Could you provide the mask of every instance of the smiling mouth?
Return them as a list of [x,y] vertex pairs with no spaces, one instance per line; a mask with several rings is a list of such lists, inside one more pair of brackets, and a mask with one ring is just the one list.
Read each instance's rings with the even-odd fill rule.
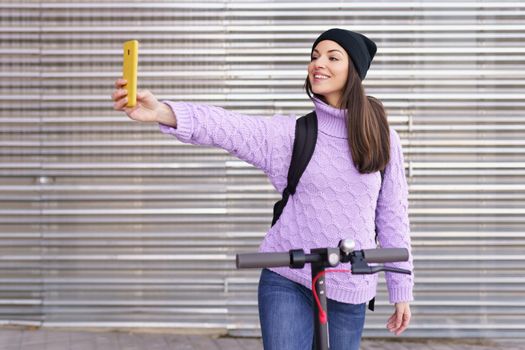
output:
[[327,78],[319,78],[313,77],[313,81],[318,82],[320,82],[330,79],[329,77]]
[[[328,79],[332,76],[325,75],[327,74],[316,73],[312,73],[312,75],[311,76],[316,79]],[[317,78],[318,76],[322,78]]]

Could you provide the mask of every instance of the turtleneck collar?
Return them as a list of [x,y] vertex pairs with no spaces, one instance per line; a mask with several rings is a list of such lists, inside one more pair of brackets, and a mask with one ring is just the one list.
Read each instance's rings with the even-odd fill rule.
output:
[[312,100],[315,106],[315,112],[317,115],[317,128],[324,133],[333,136],[341,138],[348,138],[348,134],[346,128],[346,109],[341,109],[333,107],[314,96],[312,96]]
[[342,138],[348,138],[346,123],[346,115],[347,109],[339,109],[329,105],[321,100],[315,96],[312,96],[318,121],[318,130],[326,134],[337,137]]

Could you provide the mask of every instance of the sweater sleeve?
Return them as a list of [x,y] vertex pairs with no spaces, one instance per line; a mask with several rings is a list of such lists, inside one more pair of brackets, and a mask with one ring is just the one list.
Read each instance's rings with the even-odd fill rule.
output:
[[160,123],[159,124],[161,132],[172,135],[182,142],[198,145],[219,147],[236,157],[251,164],[265,172],[275,186],[275,180],[279,183],[286,180],[286,176],[290,159],[296,120],[294,116],[275,115],[271,117],[244,115],[211,105],[183,102],[161,101],[170,107],[176,116],[177,122],[176,128]]
[[408,213],[408,187],[404,167],[404,158],[399,135],[393,128],[390,128],[390,159],[388,164],[385,169],[384,177],[376,208],[376,226],[379,243],[382,248],[407,248],[409,251],[409,260],[405,262],[389,263],[384,265],[389,266],[398,267],[412,271],[412,275],[409,275],[386,272],[385,276],[389,293],[389,297],[390,303],[404,302],[413,301],[413,295],[414,278],[413,273],[413,259],[411,249],[410,229]]

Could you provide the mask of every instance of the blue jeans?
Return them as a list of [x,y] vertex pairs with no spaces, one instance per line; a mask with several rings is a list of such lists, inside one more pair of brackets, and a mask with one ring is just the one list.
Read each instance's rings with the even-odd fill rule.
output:
[[[259,314],[264,350],[312,350],[314,333],[313,310],[313,298],[311,290],[274,272],[264,268],[261,273],[258,290],[258,300]],[[328,326],[330,350],[358,350],[360,345],[361,337],[365,319],[366,303],[356,305],[339,302],[331,299],[327,299],[328,313]]]

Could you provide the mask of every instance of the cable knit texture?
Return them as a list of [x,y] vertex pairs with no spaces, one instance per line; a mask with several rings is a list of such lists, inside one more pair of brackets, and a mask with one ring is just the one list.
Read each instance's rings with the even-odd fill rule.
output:
[[[386,168],[382,188],[380,172],[360,174],[352,162],[345,121],[346,110],[335,108],[314,97],[314,103],[318,121],[318,136],[314,154],[299,182],[295,194],[290,197],[278,221],[269,230],[259,248],[259,252],[281,252],[293,249],[303,249],[307,252],[316,247],[335,247],[341,239],[350,238],[355,241],[357,250],[375,248],[375,228],[377,225],[380,247],[406,247],[410,251],[410,231],[408,213],[408,188],[405,175],[403,154],[399,136],[394,129],[390,128],[391,149],[390,162]],[[177,129],[160,123],[161,132],[176,136],[181,142],[218,147],[264,171],[277,191],[282,194],[286,185],[294,140],[296,116],[275,115],[271,117],[242,115],[219,107],[195,103],[163,101],[173,110],[177,121]],[[366,302],[376,295],[378,275],[355,275],[340,273],[328,273],[326,277],[327,297],[338,301],[355,304]],[[413,275],[385,273],[390,303],[413,300]],[[304,269],[270,268],[276,272],[311,289],[310,265],[306,264]],[[387,265],[413,270],[412,253],[408,261]],[[349,264],[341,264],[339,268],[350,268]]]

